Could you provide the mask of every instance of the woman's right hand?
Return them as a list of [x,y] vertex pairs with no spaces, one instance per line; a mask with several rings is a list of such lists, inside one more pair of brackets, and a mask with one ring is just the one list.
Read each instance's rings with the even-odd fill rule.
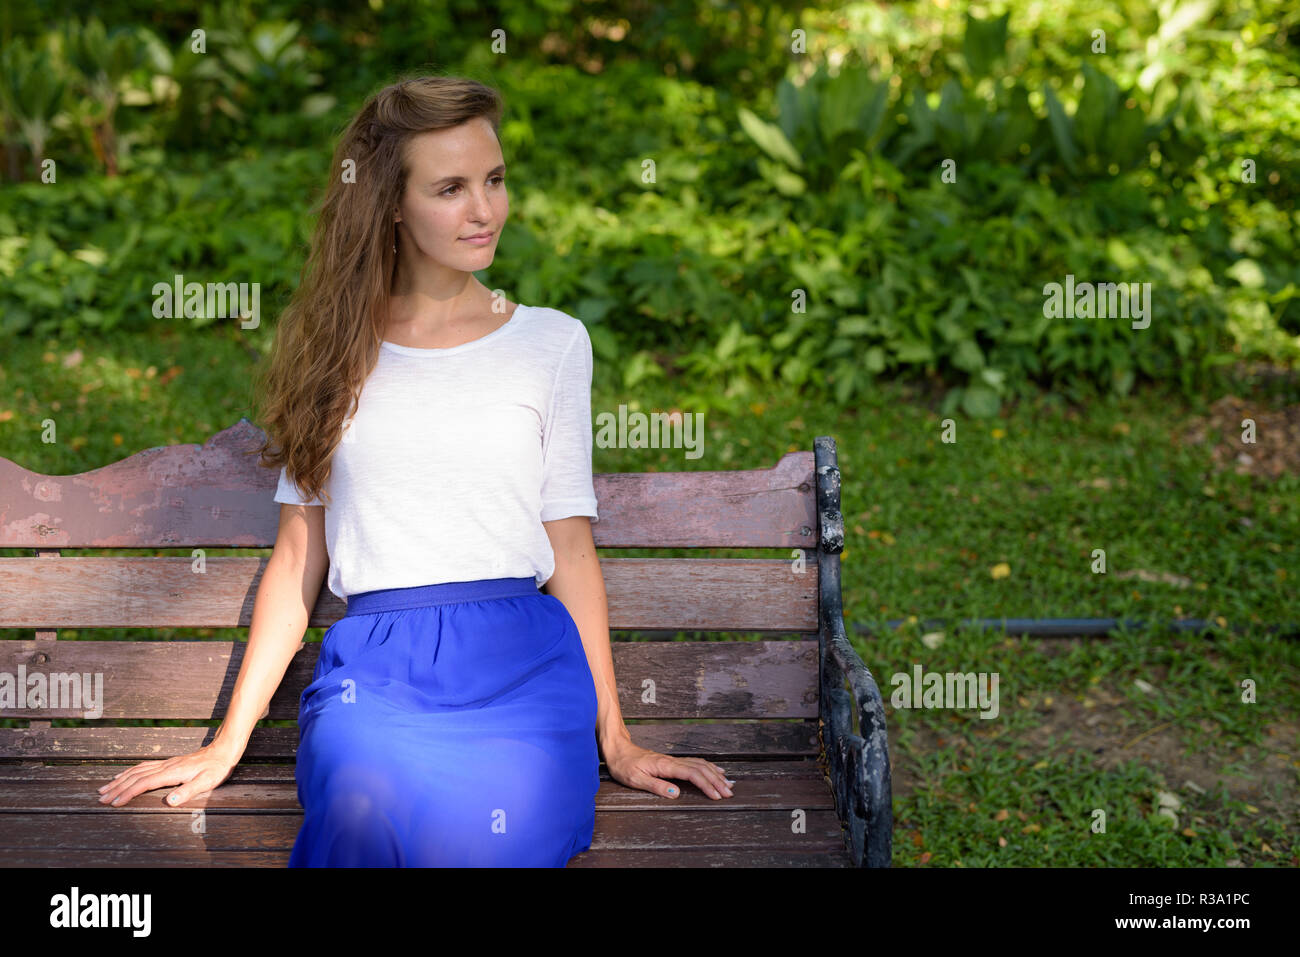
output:
[[100,788],[100,802],[122,807],[139,793],[165,786],[180,785],[168,796],[167,803],[178,808],[193,796],[213,790],[226,780],[238,762],[225,752],[207,745],[197,751],[163,760],[142,762],[121,772],[109,783]]

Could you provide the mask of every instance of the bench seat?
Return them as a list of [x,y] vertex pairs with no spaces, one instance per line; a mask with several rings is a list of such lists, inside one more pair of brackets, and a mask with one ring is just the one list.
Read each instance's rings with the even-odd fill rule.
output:
[[[95,763],[60,766],[6,767],[0,770],[0,808],[7,837],[3,863],[42,867],[169,866],[285,866],[302,818],[291,764],[238,765],[224,785],[185,808],[171,809],[155,798],[164,789],[139,796],[123,809],[107,809],[98,803],[94,789],[130,764]],[[823,770],[811,758],[782,761],[732,761],[713,758],[738,782],[735,797],[715,802],[687,783],[673,803],[611,782],[602,764],[592,847],[570,860],[569,867],[637,867],[852,866]],[[794,808],[807,812],[806,834],[791,834],[790,820]],[[194,827],[198,807],[204,809],[202,833]]]

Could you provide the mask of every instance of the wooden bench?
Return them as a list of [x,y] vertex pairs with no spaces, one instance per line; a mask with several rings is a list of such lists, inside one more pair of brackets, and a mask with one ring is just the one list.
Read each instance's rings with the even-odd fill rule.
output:
[[[266,555],[207,556],[203,549],[273,547],[280,506],[271,499],[277,475],[246,453],[263,439],[258,428],[245,418],[204,444],[152,448],[97,470],[69,476],[41,476],[0,457],[0,548],[35,549],[34,557],[0,557],[0,629],[36,630],[0,640],[0,673],[102,675],[102,717],[76,726],[52,726],[53,719],[82,719],[88,703],[57,696],[54,708],[4,707],[0,718],[27,719],[26,727],[0,727],[0,864],[11,866],[285,866],[302,817],[293,776],[298,728],[258,726],[240,763],[222,786],[176,810],[163,803],[170,787],[142,793],[121,809],[99,804],[97,788],[126,766],[192,751],[210,740],[227,707],[245,646],[242,641],[133,635],[129,640],[99,640],[83,629],[247,628]],[[685,780],[675,801],[618,785],[602,764],[593,845],[568,866],[888,866],[891,858],[891,794],[886,729],[879,689],[847,639],[842,621],[838,554],[844,547],[835,443],[819,436],[813,450],[788,453],[773,468],[742,471],[598,474],[593,479],[601,511],[594,542],[603,548],[781,548],[790,558],[602,558],[612,630],[759,633],[763,640],[613,640],[621,709],[637,744],[666,753],[708,757],[737,781],[734,798],[713,801]],[[263,717],[296,720],[300,693],[310,681],[320,647],[305,641]],[[62,556],[61,549],[193,549],[174,557]],[[308,624],[326,627],[343,614],[345,606],[324,585]],[[141,725],[137,719],[194,721],[190,726]],[[76,638],[58,638],[60,629],[79,629]]]

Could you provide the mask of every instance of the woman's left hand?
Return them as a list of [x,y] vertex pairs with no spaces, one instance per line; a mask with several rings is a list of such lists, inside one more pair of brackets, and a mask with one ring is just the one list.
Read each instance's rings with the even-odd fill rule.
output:
[[647,791],[671,798],[680,796],[680,790],[663,778],[688,779],[713,799],[733,796],[723,770],[702,758],[678,758],[642,748],[629,741],[605,753],[605,762],[612,778],[624,786]]

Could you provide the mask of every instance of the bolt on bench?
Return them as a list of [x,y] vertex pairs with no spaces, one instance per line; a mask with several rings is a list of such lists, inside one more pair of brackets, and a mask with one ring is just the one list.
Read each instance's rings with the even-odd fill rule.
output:
[[[0,629],[36,630],[33,638],[0,631],[0,681],[21,682],[28,697],[3,701],[0,718],[27,720],[26,727],[0,727],[0,866],[285,866],[302,817],[294,776],[297,727],[257,727],[239,764],[223,785],[175,810],[163,803],[170,787],[144,792],[120,809],[99,804],[97,788],[126,766],[188,752],[210,741],[225,712],[246,645],[215,638],[96,640],[83,629],[248,628],[265,556],[61,556],[61,549],[265,549],[274,546],[280,506],[272,500],[277,475],[249,454],[264,434],[243,418],[205,443],[152,448],[99,469],[71,476],[41,476],[0,457],[0,548],[34,548],[35,556],[0,558]],[[611,642],[621,709],[636,743],[663,753],[707,757],[737,781],[734,797],[715,802],[684,780],[680,798],[669,800],[613,782],[602,763],[593,846],[570,861],[569,867],[718,866],[889,866],[892,820],[888,747],[882,700],[875,681],[847,640],[842,618],[838,554],[844,545],[834,439],[818,436],[813,452],[789,452],[771,469],[701,472],[595,474],[601,520],[593,526],[595,544],[605,548],[779,548],[792,550],[790,559],[603,558],[611,630],[795,634],[799,639]],[[319,642],[303,642],[263,718],[294,720],[317,659]],[[53,719],[84,719],[87,702],[69,697],[74,676],[102,676],[101,715],[79,727],[53,727]],[[342,616],[346,605],[323,586],[308,625],[324,628]],[[117,725],[134,719],[193,720],[204,726]],[[32,700],[33,675],[50,681],[48,697]],[[77,638],[58,638],[59,628],[78,629]]]

